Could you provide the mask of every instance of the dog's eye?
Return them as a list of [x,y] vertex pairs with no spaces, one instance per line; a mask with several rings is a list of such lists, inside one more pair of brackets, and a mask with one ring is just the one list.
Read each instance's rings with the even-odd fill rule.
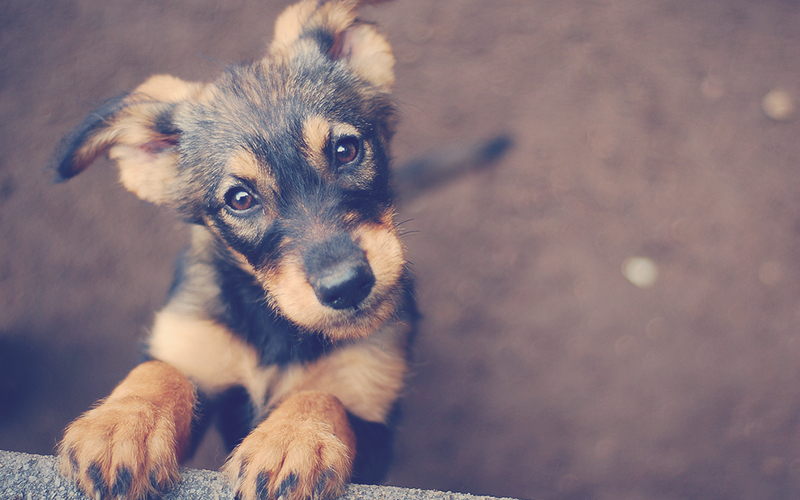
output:
[[357,138],[353,137],[344,137],[335,142],[334,149],[334,154],[337,164],[342,165],[352,162],[358,157],[359,151],[359,142]]
[[237,211],[244,211],[249,209],[256,205],[257,202],[254,196],[246,190],[240,187],[236,187],[228,191],[225,196],[225,202],[228,206]]

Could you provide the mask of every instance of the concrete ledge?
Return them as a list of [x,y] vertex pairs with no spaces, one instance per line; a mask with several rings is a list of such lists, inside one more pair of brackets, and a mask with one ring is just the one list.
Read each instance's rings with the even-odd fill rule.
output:
[[[0,451],[0,500],[31,500],[35,499],[60,500],[88,500],[72,484],[64,479],[57,471],[55,457],[4,451]],[[233,495],[225,477],[218,472],[190,469],[183,469],[182,480],[174,490],[162,498],[165,500],[233,500]],[[463,494],[380,486],[349,485],[342,500],[488,500],[493,498]]]

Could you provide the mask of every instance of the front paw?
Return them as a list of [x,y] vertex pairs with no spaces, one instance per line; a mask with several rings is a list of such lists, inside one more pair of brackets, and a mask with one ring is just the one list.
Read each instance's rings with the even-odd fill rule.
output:
[[175,423],[153,404],[135,395],[122,398],[110,400],[87,412],[68,427],[63,440],[59,447],[60,469],[63,475],[73,480],[81,490],[91,498],[100,499],[110,498],[139,499],[152,494],[160,494],[173,486],[179,478]]
[[237,499],[256,500],[292,500],[329,499],[343,494],[345,485],[350,477],[355,449],[355,440],[346,418],[346,414],[340,403],[333,397],[318,393],[301,393],[286,401],[249,435],[234,451],[225,468],[234,485]]

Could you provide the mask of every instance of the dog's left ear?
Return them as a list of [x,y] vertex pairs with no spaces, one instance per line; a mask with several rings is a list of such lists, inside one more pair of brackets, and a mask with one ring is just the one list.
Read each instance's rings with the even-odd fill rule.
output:
[[63,138],[50,165],[56,173],[56,181],[64,181],[82,172],[101,155],[105,153],[118,164],[123,185],[142,199],[159,204],[171,201],[171,187],[176,177],[178,156],[176,147],[180,140],[181,131],[174,125],[173,118],[177,103],[200,94],[203,84],[186,82],[168,75],[157,75],[150,78],[129,94],[108,101],[88,116],[69,134]]
[[350,70],[357,75],[383,91],[389,91],[394,82],[394,58],[390,44],[372,25],[359,21],[356,16],[358,7],[363,4],[377,4],[386,0],[305,0],[286,9],[279,17],[276,22],[274,39],[270,48],[270,56],[282,58],[292,58],[305,47],[304,41],[314,43],[331,59],[345,62]]

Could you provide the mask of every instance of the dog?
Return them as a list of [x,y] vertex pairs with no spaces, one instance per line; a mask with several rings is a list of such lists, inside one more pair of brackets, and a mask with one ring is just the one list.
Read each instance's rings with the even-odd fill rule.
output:
[[145,347],[144,360],[103,400],[68,426],[58,449],[60,471],[90,497],[140,499],[166,492],[179,480],[179,463],[191,455],[199,438],[210,425],[217,425],[230,454],[224,467],[237,498],[300,500],[341,496],[348,481],[377,482],[385,472],[391,452],[393,414],[408,372],[407,345],[417,319],[413,286],[397,224],[390,177],[390,143],[397,121],[390,91],[394,81],[392,48],[375,26],[357,19],[358,7],[382,0],[304,0],[287,8],[276,21],[274,38],[262,60],[231,66],[210,83],[189,82],[167,75],[154,75],[130,93],[105,102],[61,141],[51,166],[61,181],[74,177],[104,153],[119,166],[121,184],[144,200],[170,209],[191,226],[191,242],[179,261],[167,304],[156,316]]

